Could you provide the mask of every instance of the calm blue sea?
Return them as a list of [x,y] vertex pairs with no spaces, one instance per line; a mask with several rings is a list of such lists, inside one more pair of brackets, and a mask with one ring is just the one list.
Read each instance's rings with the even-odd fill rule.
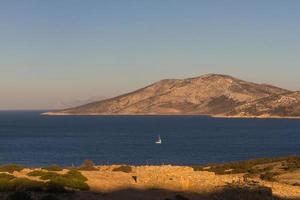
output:
[[[79,165],[84,159],[91,159],[97,164],[178,164],[182,165],[211,163],[233,161],[254,158],[300,154],[300,120],[278,119],[224,119],[195,116],[40,116],[41,111],[0,111],[0,164],[17,163],[32,166],[40,166],[52,164],[69,165]],[[163,141],[161,145],[154,144],[159,134]]]

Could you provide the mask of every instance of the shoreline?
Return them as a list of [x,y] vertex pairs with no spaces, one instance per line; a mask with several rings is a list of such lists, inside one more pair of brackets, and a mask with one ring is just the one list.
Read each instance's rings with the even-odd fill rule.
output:
[[121,114],[114,114],[110,113],[106,114],[92,113],[67,113],[49,112],[44,112],[46,113],[41,113],[42,116],[171,116],[169,117],[176,116],[195,116],[212,118],[216,118],[233,119],[300,119],[300,116],[263,116],[265,115],[259,116],[234,116],[214,115],[194,114],[148,114],[135,114],[137,113],[131,114],[127,113]]

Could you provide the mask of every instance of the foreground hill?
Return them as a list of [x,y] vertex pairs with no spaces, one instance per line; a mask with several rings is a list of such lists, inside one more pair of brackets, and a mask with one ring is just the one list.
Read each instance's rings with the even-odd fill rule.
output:
[[[136,114],[147,115],[151,114],[156,115],[186,115],[190,114],[209,115],[220,115],[224,116],[233,115],[239,116],[239,109],[242,112],[243,105],[251,105],[255,106],[255,102],[265,98],[274,98],[281,94],[289,93],[291,91],[269,85],[263,84],[258,84],[241,80],[227,75],[210,74],[194,78],[182,79],[168,79],[160,81],[139,90],[113,98],[59,111],[45,113],[51,115],[134,115]],[[297,111],[291,116],[298,116]],[[290,116],[287,111],[284,116]],[[253,112],[251,115],[261,114]],[[274,113],[270,111],[271,115]]]
[[204,166],[195,165],[193,166],[175,166],[169,165],[151,166],[107,165],[95,166],[92,161],[85,161],[84,164],[78,167],[71,167],[62,168],[56,165],[40,168],[27,168],[23,166],[15,165],[0,165],[0,199],[9,200],[62,200],[66,199],[71,200],[136,200],[164,200],[168,199],[175,200],[262,200],[284,200],[293,199],[295,200],[300,198],[300,159],[297,155],[279,158],[265,158]]

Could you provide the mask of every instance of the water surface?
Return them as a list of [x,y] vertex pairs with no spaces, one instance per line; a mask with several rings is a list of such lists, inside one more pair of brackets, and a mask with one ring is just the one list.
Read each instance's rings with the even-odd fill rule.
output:
[[[212,118],[200,116],[40,116],[41,111],[0,111],[0,163],[16,163],[35,166],[54,164],[67,165],[79,165],[84,159],[91,159],[97,164],[114,164],[118,163],[133,164],[177,164],[184,165],[193,164],[216,163],[262,157],[279,156],[295,154],[300,154],[300,120],[288,119],[230,119]],[[158,134],[164,142],[160,145],[155,144]]]

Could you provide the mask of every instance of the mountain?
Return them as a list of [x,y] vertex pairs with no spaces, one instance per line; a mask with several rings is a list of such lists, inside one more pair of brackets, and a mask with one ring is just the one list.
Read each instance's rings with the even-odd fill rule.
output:
[[255,101],[244,104],[235,108],[230,112],[226,113],[225,116],[240,117],[300,117],[300,92],[286,92],[288,93],[279,94],[259,99]]
[[[109,99],[103,100],[72,108],[52,112],[44,113],[50,115],[151,115],[201,115],[224,116],[240,116],[244,109],[249,109],[242,106],[251,105],[255,107],[257,102],[278,97],[284,94],[290,94],[291,91],[265,84],[258,84],[241,80],[230,76],[217,74],[208,74],[196,78],[180,79],[170,79],[162,80],[146,87],[133,92]],[[254,116],[261,113],[249,112],[249,116]],[[271,115],[275,112],[270,111]]]

